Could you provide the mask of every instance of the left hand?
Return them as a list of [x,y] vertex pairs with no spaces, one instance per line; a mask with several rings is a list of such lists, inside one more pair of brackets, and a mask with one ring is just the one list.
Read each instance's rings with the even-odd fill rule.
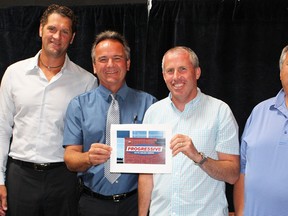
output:
[[174,156],[181,152],[195,162],[197,162],[201,160],[202,158],[198,151],[195,147],[190,137],[182,134],[177,134],[171,139],[170,144],[170,148],[172,151],[172,155]]

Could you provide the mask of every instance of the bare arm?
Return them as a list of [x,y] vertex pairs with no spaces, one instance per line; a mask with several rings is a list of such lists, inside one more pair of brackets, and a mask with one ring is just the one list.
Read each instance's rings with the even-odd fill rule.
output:
[[[239,155],[223,154],[225,153],[218,153],[218,160],[216,160],[209,158],[207,160],[201,167],[208,175],[215,179],[226,182],[232,184],[236,182],[239,177],[240,169],[239,159]],[[198,151],[195,147],[190,137],[181,134],[177,134],[171,139],[170,146],[173,156],[177,155],[180,151],[192,160],[197,163],[202,160],[202,156],[200,155]]]
[[4,216],[6,215],[7,205],[7,193],[6,186],[4,185],[0,185],[0,216]]
[[[237,180],[239,177],[240,168],[239,167],[239,156],[237,155],[233,155],[221,153],[218,153],[218,160],[216,160],[209,158],[207,160],[201,167],[207,174],[213,178],[218,180],[228,182],[226,183],[234,184]],[[200,161],[199,159],[197,162]]]
[[241,173],[240,176],[240,177],[236,183],[235,183],[234,187],[233,196],[235,212],[235,216],[243,216],[244,214],[244,186],[245,182],[244,181],[245,175]]
[[150,203],[152,190],[153,188],[153,175],[151,174],[141,174],[139,175],[138,184],[138,200],[139,216],[147,216],[148,214]]
[[112,149],[111,147],[104,144],[98,143],[94,143],[87,152],[82,152],[83,146],[81,145],[71,145],[66,147],[65,150],[64,156],[64,160],[69,170],[77,172],[81,172],[85,171],[92,166],[104,163],[110,158],[111,151]]

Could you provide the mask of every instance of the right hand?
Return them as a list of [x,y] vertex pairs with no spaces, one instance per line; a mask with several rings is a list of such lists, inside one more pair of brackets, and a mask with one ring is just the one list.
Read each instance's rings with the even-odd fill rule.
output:
[[90,148],[88,152],[89,160],[91,164],[92,165],[96,165],[104,163],[109,159],[111,154],[112,148],[109,146],[105,144],[97,143],[93,143]]
[[4,216],[6,215],[7,207],[7,190],[5,185],[0,185],[0,216]]

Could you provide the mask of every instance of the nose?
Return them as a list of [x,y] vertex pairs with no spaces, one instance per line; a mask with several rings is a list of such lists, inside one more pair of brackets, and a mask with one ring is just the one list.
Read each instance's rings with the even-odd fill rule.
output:
[[53,35],[53,38],[57,39],[61,38],[60,37],[61,32],[60,31],[56,31]]
[[113,66],[114,62],[113,64],[113,59],[112,58],[108,58],[107,66],[109,67]]
[[173,79],[175,80],[179,78],[180,76],[180,74],[178,70],[175,70],[173,74]]

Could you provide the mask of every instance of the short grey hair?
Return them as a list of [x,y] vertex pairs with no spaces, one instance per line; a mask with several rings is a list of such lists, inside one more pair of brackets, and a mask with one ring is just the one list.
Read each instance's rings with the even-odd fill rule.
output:
[[183,50],[188,52],[190,61],[194,68],[198,68],[199,66],[199,60],[196,54],[193,50],[188,47],[184,46],[177,46],[172,48],[167,51],[166,52],[163,57],[162,60],[162,71],[164,70],[164,66],[165,60],[166,55],[171,52]]
[[288,50],[288,45],[284,47],[281,54],[279,62],[279,67],[281,71],[284,62],[286,58]]

